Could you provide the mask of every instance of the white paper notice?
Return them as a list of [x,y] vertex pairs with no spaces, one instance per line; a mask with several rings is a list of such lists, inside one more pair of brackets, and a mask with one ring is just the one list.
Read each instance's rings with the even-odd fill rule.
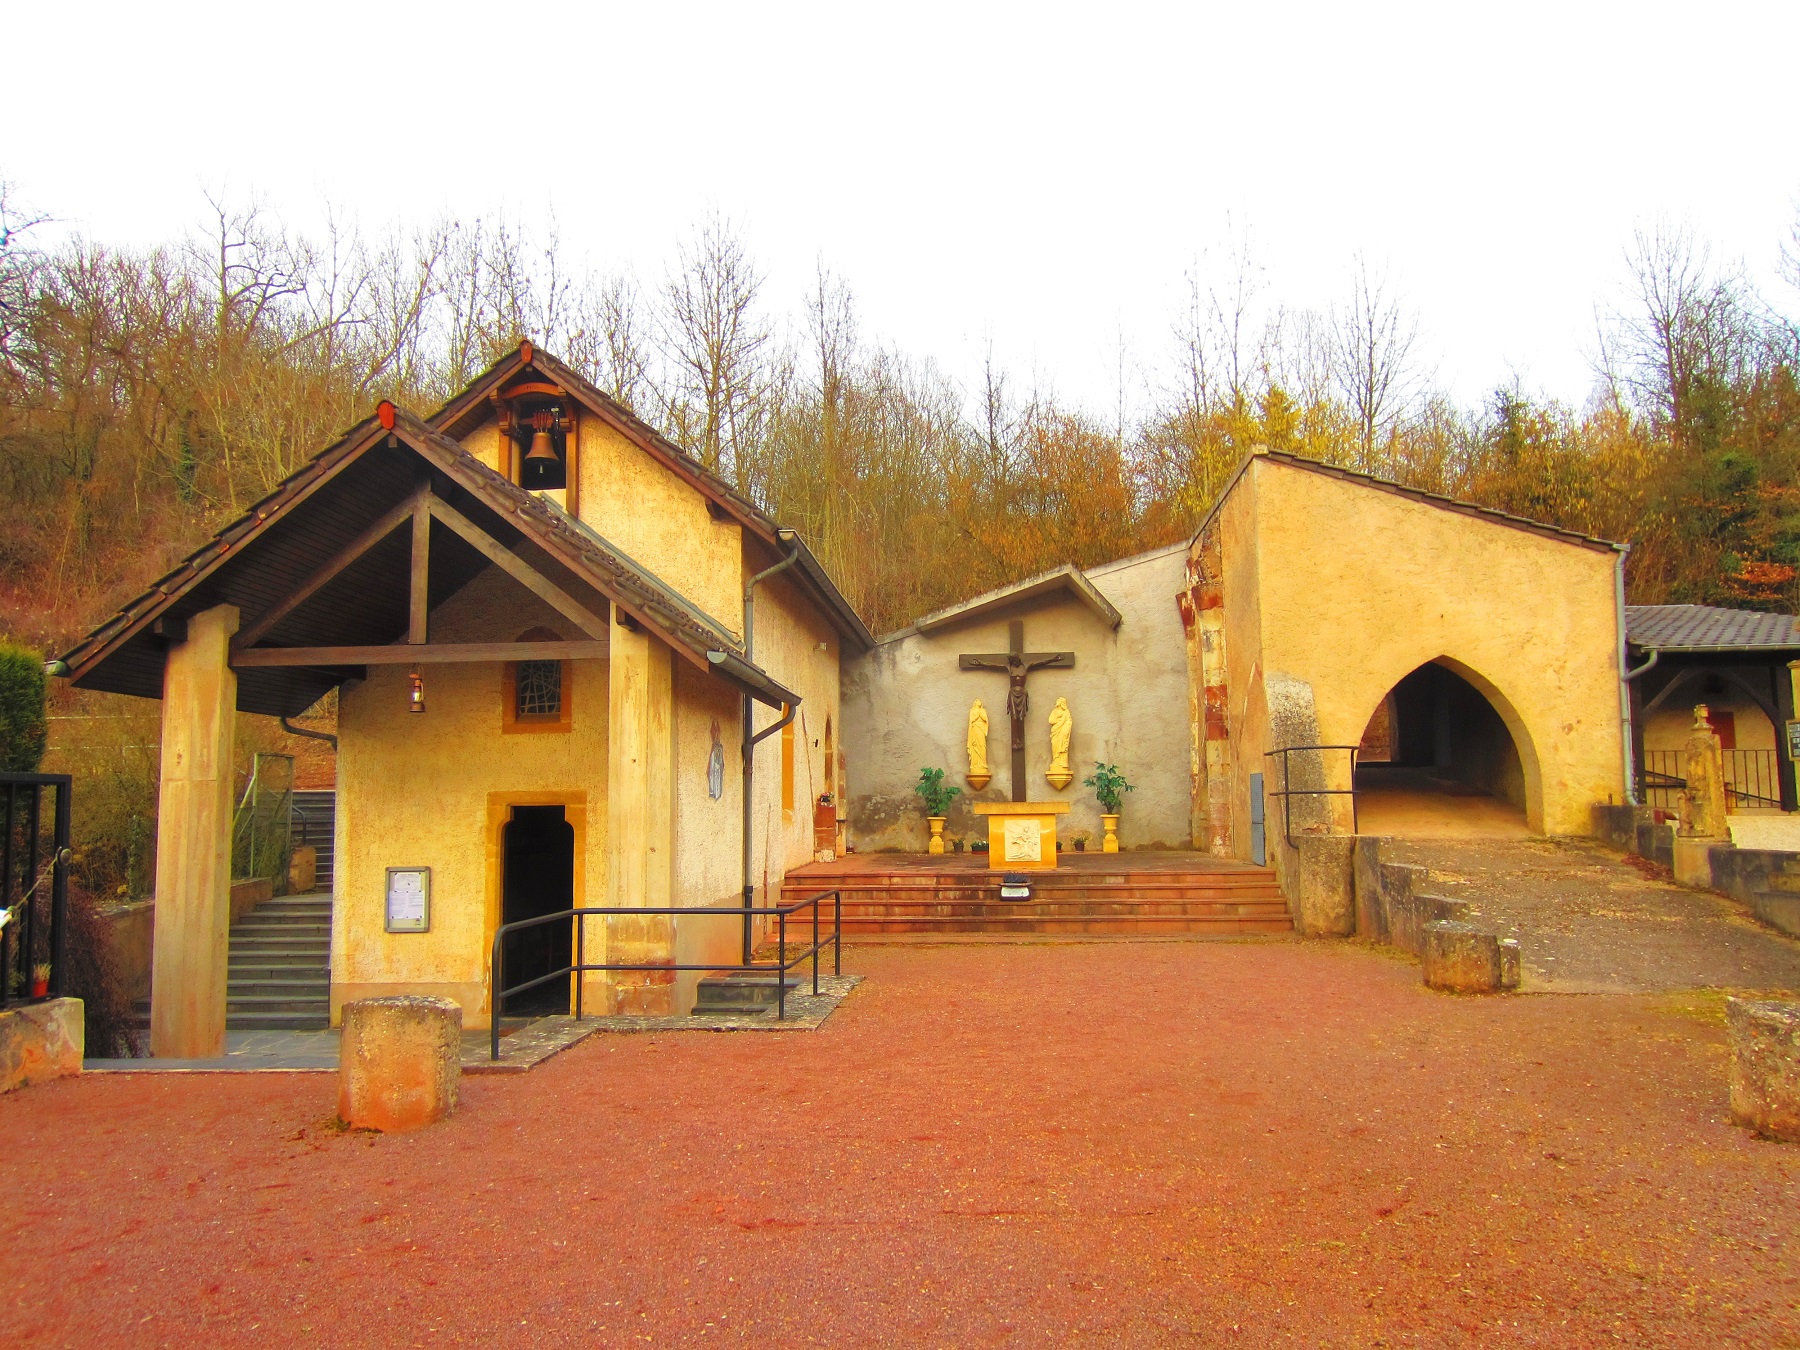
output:
[[425,931],[427,927],[427,880],[429,873],[424,869],[395,869],[388,872],[387,915],[387,927],[389,931]]
[[1039,819],[1008,819],[1003,826],[1004,862],[1037,862],[1042,860],[1042,831]]

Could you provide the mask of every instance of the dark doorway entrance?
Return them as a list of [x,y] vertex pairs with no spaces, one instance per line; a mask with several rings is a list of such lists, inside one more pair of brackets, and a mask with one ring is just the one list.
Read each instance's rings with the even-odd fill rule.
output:
[[1399,682],[1376,710],[1364,734],[1356,772],[1360,828],[1365,832],[1400,836],[1515,837],[1527,834],[1525,777],[1521,756],[1503,719],[1480,691],[1452,670],[1434,662],[1416,669]]
[[[502,923],[509,923],[570,909],[574,902],[574,833],[561,806],[516,806],[502,833],[503,870]],[[570,964],[573,938],[572,920],[564,919],[510,934],[505,938],[505,986],[514,987]],[[563,977],[507,998],[502,1013],[508,1016],[540,1016],[570,1012],[570,981]]]

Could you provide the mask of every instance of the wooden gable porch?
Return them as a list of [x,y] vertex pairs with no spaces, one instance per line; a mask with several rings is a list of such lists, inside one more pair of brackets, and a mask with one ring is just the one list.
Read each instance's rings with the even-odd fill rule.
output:
[[[668,791],[668,719],[673,662],[683,661],[766,705],[779,707],[798,698],[747,659],[735,636],[588,528],[501,478],[426,424],[387,404],[359,425],[63,658],[58,669],[82,687],[163,699],[163,755],[159,818],[152,1054],[201,1059],[221,1054],[224,1041],[234,711],[297,716],[331,689],[367,679],[374,668],[537,660],[608,663],[608,886],[614,904],[666,906],[674,824]],[[554,641],[515,641],[511,631],[433,641],[433,615],[479,577],[493,572],[555,613],[572,636]]]

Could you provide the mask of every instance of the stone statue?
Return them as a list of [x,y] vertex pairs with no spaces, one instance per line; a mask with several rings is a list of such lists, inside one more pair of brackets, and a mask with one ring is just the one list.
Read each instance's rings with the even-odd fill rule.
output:
[[1065,789],[1074,778],[1069,763],[1070,744],[1072,733],[1072,716],[1065,698],[1059,696],[1049,716],[1051,759],[1046,774],[1047,781],[1058,790]]
[[982,702],[977,698],[972,705],[969,715],[967,738],[967,749],[969,761],[967,780],[972,788],[978,791],[985,787],[991,778],[988,760],[989,717]]

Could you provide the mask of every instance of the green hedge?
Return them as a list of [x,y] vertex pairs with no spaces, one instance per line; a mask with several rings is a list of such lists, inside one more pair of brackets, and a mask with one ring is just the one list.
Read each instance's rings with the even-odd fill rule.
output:
[[37,771],[45,753],[47,737],[46,702],[46,678],[41,654],[22,647],[0,641],[0,771],[32,773]]

